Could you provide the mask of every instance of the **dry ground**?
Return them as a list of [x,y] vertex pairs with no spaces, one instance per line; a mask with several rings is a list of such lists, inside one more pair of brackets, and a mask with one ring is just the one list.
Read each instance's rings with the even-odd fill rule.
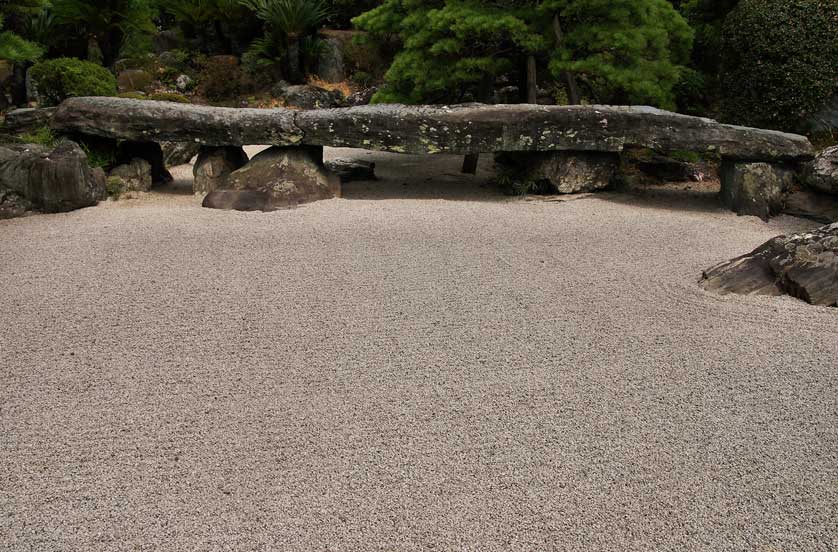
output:
[[183,187],[66,214],[42,215],[0,223],[0,550],[784,550],[837,550],[838,509],[838,312],[785,298],[717,297],[695,285],[702,268],[748,251],[772,236],[812,225],[783,216],[768,223],[723,211],[709,194],[685,192],[642,197],[608,194],[563,203],[513,200],[497,195],[485,179],[457,175],[458,159],[377,156],[384,181],[347,185],[344,198],[268,214],[206,210]]

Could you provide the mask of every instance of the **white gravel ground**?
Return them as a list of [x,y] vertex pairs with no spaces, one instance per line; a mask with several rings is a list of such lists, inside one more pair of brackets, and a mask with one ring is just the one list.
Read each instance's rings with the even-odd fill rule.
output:
[[749,250],[775,235],[812,225],[783,216],[768,223],[726,212],[701,193],[665,197],[598,196],[565,203],[510,201],[485,186],[485,179],[457,175],[459,159],[372,155],[386,180],[347,185],[344,198],[268,214],[202,210],[199,199],[176,189],[64,214],[0,222],[0,550],[670,550],[829,551],[838,549],[838,312],[783,298],[713,296],[695,285],[702,269]]

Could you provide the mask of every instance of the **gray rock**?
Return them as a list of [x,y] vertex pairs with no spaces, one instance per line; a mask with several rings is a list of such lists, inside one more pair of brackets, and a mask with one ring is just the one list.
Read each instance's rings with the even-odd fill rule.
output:
[[838,222],[808,233],[774,238],[748,254],[713,267],[703,273],[701,284],[705,289],[723,294],[732,293],[747,295],[778,295],[787,294],[816,305],[838,307]]
[[294,207],[301,204],[340,196],[340,179],[325,169],[322,160],[322,147],[312,146],[287,148],[273,147],[258,154],[243,167],[231,174],[220,188],[206,196],[203,203],[204,207],[224,209],[269,211]]
[[192,78],[185,74],[180,74],[177,78],[175,82],[176,88],[181,91],[188,91],[194,87],[194,82]]
[[778,161],[811,159],[815,153],[806,137],[773,131],[723,125],[709,119],[686,116],[647,107],[500,105],[424,106],[376,105],[302,111],[287,109],[268,110],[224,108],[117,98],[70,98],[60,106],[52,121],[55,130],[115,138],[148,141],[196,141],[205,145],[242,145],[255,144],[294,145],[300,144],[359,148],[407,153],[448,153],[459,154],[504,151],[598,151],[619,152],[628,147],[648,148],[663,152],[685,150],[718,154],[731,159]]
[[796,172],[791,168],[786,166],[767,163],[738,163],[734,161],[724,161],[721,170],[721,197],[724,204],[738,214],[758,216],[764,220],[783,211],[785,196],[796,180]]
[[326,161],[324,164],[327,170],[337,175],[342,182],[369,180],[376,180],[375,169],[375,163],[367,161],[341,158],[336,158]]
[[232,173],[245,165],[248,161],[248,157],[241,147],[231,146],[224,146],[220,147],[205,147],[201,149],[193,169],[194,178],[193,193],[210,193],[224,183],[226,178]]
[[13,192],[29,201],[35,208],[47,212],[63,212],[87,206],[94,205],[107,195],[100,179],[95,178],[89,166],[84,152],[76,143],[64,141],[52,150],[39,146],[28,145],[24,146],[8,145],[0,148],[0,190]]
[[516,187],[518,189],[535,189],[545,193],[579,193],[600,190],[610,186],[619,168],[619,156],[613,153],[591,152],[560,152],[512,153],[506,152],[495,156],[496,166],[500,174],[512,180],[532,184],[524,188]]
[[294,125],[295,114],[294,110],[280,109],[266,110],[254,109],[224,108],[156,101],[98,97],[94,98],[73,98],[66,101],[60,106],[52,121],[53,128],[61,132],[85,134],[114,139],[157,142],[164,141],[192,142],[201,145],[216,146],[272,144],[279,145],[295,145],[301,142],[304,133]]
[[27,199],[15,192],[0,189],[0,219],[5,219],[14,218],[22,216],[33,207],[31,203]]
[[343,54],[340,41],[334,38],[327,38],[323,40],[324,47],[318,58],[318,74],[320,78],[327,82],[337,83],[346,79],[345,65],[343,59]]
[[127,164],[119,165],[112,169],[109,174],[109,178],[119,178],[122,182],[120,188],[120,192],[137,191],[144,192],[150,190],[152,186],[152,169],[151,164],[144,159],[140,158],[134,158]]
[[190,163],[192,159],[198,155],[201,149],[200,145],[193,142],[160,142],[166,167],[174,167]]
[[285,87],[282,93],[282,98],[288,106],[295,107],[302,109],[324,109],[337,107],[345,104],[345,99],[340,91],[331,91],[318,87],[310,85],[294,85]]
[[51,108],[28,108],[16,109],[7,113],[5,117],[4,127],[7,132],[17,133],[35,130],[41,127],[48,126],[57,109],[53,107]]
[[783,213],[789,215],[812,220],[822,224],[826,224],[838,221],[838,196],[825,194],[805,189],[795,190],[786,197],[785,206]]
[[346,104],[349,106],[356,106],[367,105],[371,102],[373,97],[378,90],[378,87],[370,87],[350,94],[346,99]]
[[151,176],[153,184],[160,184],[169,182],[173,180],[172,174],[167,170],[162,149],[159,143],[154,142],[136,141],[125,141],[118,144],[116,155],[116,164],[130,164],[134,158],[141,158],[148,162],[151,168]]
[[817,154],[814,160],[807,164],[804,170],[804,180],[807,186],[812,189],[821,192],[831,194],[838,194],[838,146],[832,146],[824,150]]

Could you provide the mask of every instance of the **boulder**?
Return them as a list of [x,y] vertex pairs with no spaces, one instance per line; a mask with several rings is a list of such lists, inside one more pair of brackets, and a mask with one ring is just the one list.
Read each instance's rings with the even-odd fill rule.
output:
[[338,107],[345,104],[345,99],[343,95],[339,90],[331,91],[318,87],[310,85],[290,85],[281,90],[281,97],[288,106],[303,109],[321,109]]
[[201,146],[193,142],[161,142],[160,145],[163,152],[165,167],[173,167],[190,163],[192,159],[200,153]]
[[346,79],[346,74],[343,57],[343,53],[340,40],[334,38],[327,38],[322,41],[323,47],[318,57],[318,69],[317,74],[323,81],[334,83],[340,82]]
[[136,158],[144,159],[150,166],[150,173],[153,184],[161,184],[170,182],[174,179],[166,167],[163,151],[159,143],[153,142],[125,141],[118,144],[116,156],[116,163],[121,165],[126,164],[130,164]]
[[40,146],[28,145],[22,146],[8,145],[0,148],[0,190],[14,193],[26,199],[33,207],[46,212],[62,212],[94,205],[106,195],[101,179],[96,178],[89,166],[85,153],[75,142],[63,141],[52,150]]
[[5,219],[14,218],[22,216],[33,207],[31,203],[27,199],[15,192],[0,189],[0,219]]
[[190,90],[194,87],[194,80],[186,74],[181,74],[176,78],[175,83],[176,87],[179,91],[184,92]]
[[5,115],[4,127],[6,131],[13,133],[18,133],[32,131],[45,126],[48,126],[57,108],[24,108],[12,110]]
[[833,146],[825,149],[816,155],[814,160],[807,164],[804,170],[804,182],[810,188],[816,191],[825,193],[838,195],[838,146]]
[[777,237],[767,242],[748,254],[718,265],[704,272],[700,284],[706,289],[723,294],[732,293],[747,295],[778,295],[787,294],[816,305],[838,307],[838,222],[808,233]]
[[243,167],[227,177],[221,187],[207,195],[203,203],[204,207],[223,209],[270,211],[294,207],[301,204],[340,196],[340,181],[338,177],[327,171],[322,163],[322,147],[294,147],[290,148],[272,147],[255,156]]
[[838,221],[838,196],[819,193],[806,189],[795,190],[786,197],[783,213],[789,215],[812,220],[822,224],[826,224]]
[[153,82],[153,76],[148,72],[141,69],[125,69],[118,74],[117,79],[118,88],[120,92],[143,91]]
[[784,207],[785,196],[795,182],[796,172],[792,167],[767,163],[741,163],[724,159],[721,170],[721,197],[724,204],[739,215],[750,215],[757,216],[765,220],[782,211]]
[[72,98],[62,103],[52,121],[52,128],[60,132],[76,133],[123,140],[146,141],[169,141],[188,142],[210,146],[236,146],[262,144],[293,145],[301,142],[304,133],[294,125],[295,111],[283,109],[252,109],[224,108],[159,101],[96,97],[92,98]]
[[194,180],[193,193],[209,193],[219,187],[231,173],[244,166],[248,161],[247,155],[241,147],[231,147],[205,147],[201,149],[193,169]]
[[576,193],[589,192],[606,188],[611,185],[619,169],[619,155],[611,153],[591,152],[554,152],[516,153],[505,152],[495,156],[495,162],[500,174],[512,181],[530,183],[525,189],[534,189],[548,193]]
[[368,105],[372,100],[372,98],[379,89],[376,87],[369,87],[350,94],[346,99],[346,104],[349,106],[355,106]]
[[368,180],[376,180],[375,169],[375,163],[367,161],[341,158],[335,158],[324,163],[327,170],[335,174],[340,178],[341,182]]
[[[120,192],[136,191],[140,191],[144,192],[150,190],[152,186],[152,166],[145,159],[139,158],[134,158],[127,164],[118,165],[109,172],[109,182],[117,178],[122,182],[118,185]],[[114,187],[115,184],[108,184]]]

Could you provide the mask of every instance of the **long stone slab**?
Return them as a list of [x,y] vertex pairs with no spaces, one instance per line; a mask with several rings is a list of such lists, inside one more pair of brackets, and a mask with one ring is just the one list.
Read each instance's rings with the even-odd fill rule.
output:
[[124,140],[187,141],[216,146],[267,144],[286,146],[299,144],[358,148],[416,154],[450,153],[455,154],[507,151],[596,151],[619,152],[628,147],[651,148],[662,152],[683,150],[717,154],[730,159],[757,161],[798,161],[813,157],[813,148],[804,136],[722,124],[710,119],[687,116],[643,106],[580,106],[492,105],[426,106],[376,105],[347,108],[303,111],[284,109],[266,110],[223,108],[115,98],[74,98],[64,101],[51,121],[53,129],[60,132],[79,133]]

